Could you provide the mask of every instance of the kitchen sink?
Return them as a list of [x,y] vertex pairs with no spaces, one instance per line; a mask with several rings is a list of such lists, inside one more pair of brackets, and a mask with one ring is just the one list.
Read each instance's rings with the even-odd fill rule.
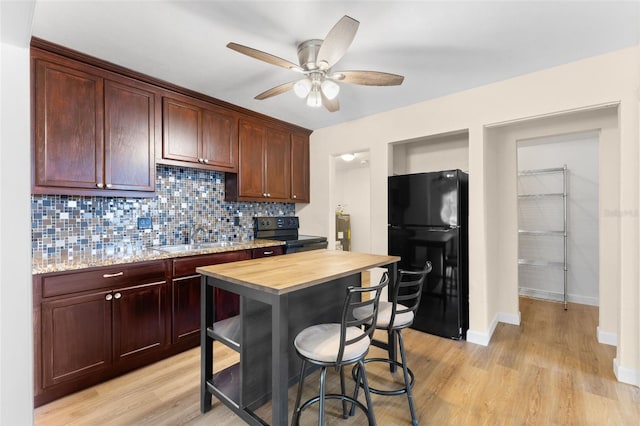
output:
[[170,253],[176,253],[194,251],[237,246],[244,244],[239,242],[211,242],[209,243],[183,244],[177,245],[172,245],[153,247],[153,249]]

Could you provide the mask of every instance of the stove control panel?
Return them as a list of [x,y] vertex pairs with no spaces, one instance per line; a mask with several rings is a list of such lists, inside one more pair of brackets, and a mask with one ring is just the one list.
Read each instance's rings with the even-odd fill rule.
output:
[[285,230],[297,230],[299,227],[299,218],[294,216],[288,217],[254,217],[254,231],[269,230],[276,230],[280,229]]

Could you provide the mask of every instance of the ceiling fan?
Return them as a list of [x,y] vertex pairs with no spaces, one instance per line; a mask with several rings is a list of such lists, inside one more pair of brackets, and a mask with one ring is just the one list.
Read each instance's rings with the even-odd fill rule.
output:
[[332,113],[339,110],[338,94],[340,89],[338,82],[372,86],[388,86],[399,85],[403,82],[404,76],[376,71],[333,71],[332,67],[342,58],[353,41],[359,25],[358,21],[345,15],[334,26],[323,40],[313,39],[300,43],[297,48],[299,65],[268,53],[232,42],[227,44],[228,48],[259,60],[297,72],[304,76],[300,79],[279,85],[254,96],[258,100],[262,100],[293,90],[298,97],[306,99],[307,105],[315,107],[323,106]]

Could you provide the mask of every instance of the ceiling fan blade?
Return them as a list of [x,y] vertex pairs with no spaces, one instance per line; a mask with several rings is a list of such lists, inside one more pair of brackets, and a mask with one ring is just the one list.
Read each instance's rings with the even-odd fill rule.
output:
[[338,98],[336,97],[330,100],[321,91],[322,103],[325,108],[330,112],[335,112],[339,110],[340,109],[339,104]]
[[263,100],[283,93],[292,89],[296,81],[285,83],[274,87],[263,92],[257,95],[254,99],[259,100]]
[[293,71],[302,72],[304,71],[300,66],[281,58],[256,49],[252,48],[242,45],[235,43],[231,42],[227,44],[227,47],[238,52],[251,57],[274,65],[293,70]]
[[336,72],[328,76],[328,78],[341,82],[361,85],[376,86],[393,86],[402,84],[404,78],[403,76],[389,73],[374,71],[339,71],[341,72]]
[[346,15],[339,20],[329,32],[322,43],[321,47],[319,48],[316,62],[319,68],[326,70],[330,68],[342,58],[351,44],[356,34],[360,22]]

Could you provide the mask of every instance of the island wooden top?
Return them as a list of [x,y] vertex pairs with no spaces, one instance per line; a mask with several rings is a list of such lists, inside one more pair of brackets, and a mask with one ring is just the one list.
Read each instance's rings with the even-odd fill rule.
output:
[[383,266],[400,261],[401,257],[322,249],[282,255],[208,266],[197,268],[197,272],[203,275],[223,280],[232,283],[261,290],[269,293],[282,294],[297,290],[364,271],[374,267]]

